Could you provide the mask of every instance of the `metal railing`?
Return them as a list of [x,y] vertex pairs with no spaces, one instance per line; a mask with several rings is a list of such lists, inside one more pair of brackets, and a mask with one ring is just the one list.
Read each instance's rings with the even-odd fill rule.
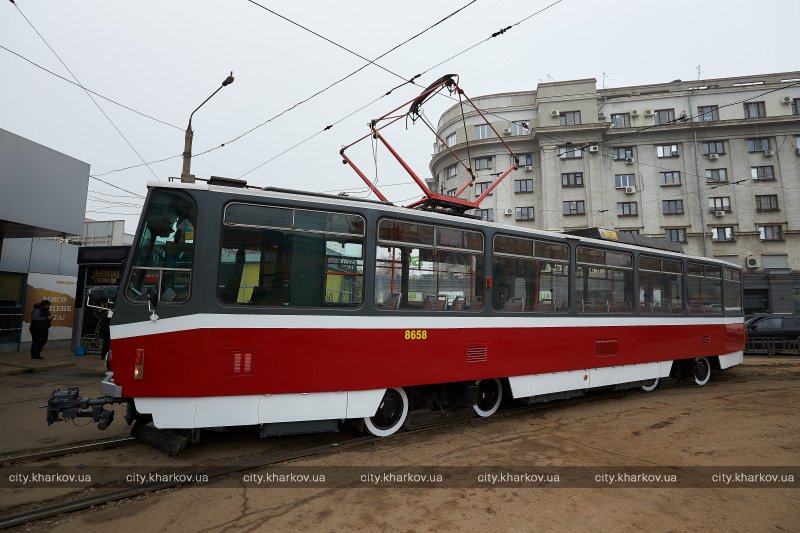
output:
[[776,338],[765,338],[761,339],[749,339],[745,344],[745,353],[758,354],[766,354],[770,356],[777,354],[785,354],[800,355],[800,339]]

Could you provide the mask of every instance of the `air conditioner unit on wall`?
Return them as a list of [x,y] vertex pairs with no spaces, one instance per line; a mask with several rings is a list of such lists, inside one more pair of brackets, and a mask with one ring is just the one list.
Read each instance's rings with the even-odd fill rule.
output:
[[654,114],[653,110],[649,109],[646,109],[644,113],[644,114],[646,117],[650,117],[654,115]]
[[524,171],[529,172],[531,172],[533,169],[533,167],[529,165],[528,165],[524,167]]
[[503,134],[508,135],[510,135],[512,132],[511,128],[504,128],[503,130]]
[[605,119],[606,118],[606,114],[603,112],[599,112],[598,115],[598,117],[601,121]]
[[761,266],[761,260],[759,257],[755,256],[748,256],[746,260],[746,264],[747,268],[754,269],[760,268]]
[[726,212],[723,210],[718,210],[714,212],[714,213],[716,217],[721,217],[725,216]]
[[766,157],[770,157],[774,155],[774,151],[772,150],[765,150],[764,152],[764,156]]
[[630,116],[633,117],[637,117],[639,114],[638,110],[631,110],[630,112]]
[[635,161],[633,157],[628,157],[625,159],[625,163],[631,165],[629,164],[633,164]]
[[709,159],[712,160],[717,160],[719,157],[719,155],[715,153],[711,153],[710,155],[709,153]]
[[552,118],[557,118],[560,116],[560,112],[557,110],[552,110],[550,114]]
[[784,96],[781,101],[782,101],[783,104],[789,104],[792,102],[792,98],[789,96]]
[[636,187],[634,186],[626,186],[625,189],[625,194],[635,194],[636,192]]
[[599,146],[597,145],[592,145],[588,147],[588,151],[591,153],[598,153],[599,151]]
[[509,208],[507,209],[505,209],[504,214],[507,216],[509,216],[513,214],[513,209]]

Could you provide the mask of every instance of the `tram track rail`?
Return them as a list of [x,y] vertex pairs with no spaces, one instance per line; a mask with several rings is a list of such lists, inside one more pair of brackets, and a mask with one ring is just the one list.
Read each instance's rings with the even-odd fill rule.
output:
[[57,448],[40,450],[28,451],[21,453],[12,454],[0,457],[0,465],[7,466],[56,458],[82,453],[101,450],[118,447],[136,442],[135,437],[120,437],[116,438],[93,441]]
[[[181,481],[163,481],[134,486],[63,502],[41,505],[35,508],[10,514],[0,517],[0,529],[5,529],[68,513],[84,510],[89,508],[164,490],[195,486],[194,483]],[[357,446],[388,441],[383,437],[370,436],[349,438],[318,446],[283,452],[261,454],[252,459],[234,464],[198,468],[195,474],[207,477],[209,481],[231,475],[277,465],[291,461],[323,454]],[[404,431],[394,436],[396,438],[459,425],[468,425],[491,422],[524,414],[601,400],[619,399],[632,394],[633,390],[629,389],[598,395],[592,395],[581,397],[520,406],[504,409],[490,417],[483,418],[474,416],[452,417],[439,422],[421,425]],[[90,487],[95,490],[104,489],[103,484]],[[128,441],[136,439],[132,437],[128,439],[118,439]],[[87,444],[76,448],[85,448]]]

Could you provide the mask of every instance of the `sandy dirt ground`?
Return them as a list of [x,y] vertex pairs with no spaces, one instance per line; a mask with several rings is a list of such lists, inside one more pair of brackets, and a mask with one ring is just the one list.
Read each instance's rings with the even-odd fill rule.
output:
[[[368,486],[349,488],[262,488],[229,479],[211,482],[205,487],[169,490],[35,523],[19,530],[98,531],[266,531],[270,530],[367,531],[448,531],[452,530],[543,531],[797,531],[800,527],[800,488],[492,488],[376,488]],[[705,388],[673,382],[654,392],[591,396],[591,401],[566,402],[522,414],[387,438],[376,444],[355,446],[333,453],[292,462],[290,466],[352,466],[361,468],[477,466],[530,467],[599,466],[633,470],[646,467],[691,466],[735,467],[760,466],[800,466],[800,360],[796,357],[748,357],[742,366],[716,375]],[[227,450],[243,453],[280,444],[244,437],[192,449],[189,455],[173,464],[200,463]],[[151,449],[137,448],[102,452],[93,460],[100,464],[126,464],[146,455],[145,465],[161,461]]]

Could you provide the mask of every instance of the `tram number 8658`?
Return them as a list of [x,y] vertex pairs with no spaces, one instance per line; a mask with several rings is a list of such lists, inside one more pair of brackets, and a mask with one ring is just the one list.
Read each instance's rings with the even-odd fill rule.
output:
[[426,330],[415,330],[405,330],[404,337],[405,340],[426,340],[428,335]]

